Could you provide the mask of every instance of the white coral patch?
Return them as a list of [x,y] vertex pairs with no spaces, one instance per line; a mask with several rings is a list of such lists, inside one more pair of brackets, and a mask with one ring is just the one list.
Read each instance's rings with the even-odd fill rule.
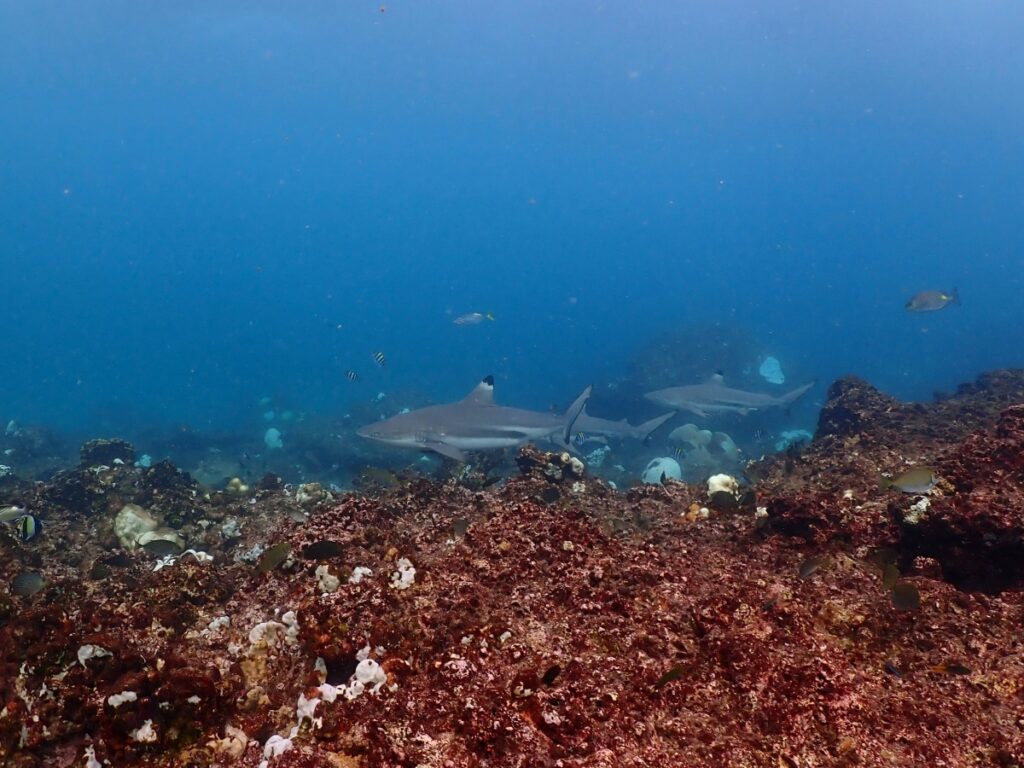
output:
[[372,659],[365,659],[357,665],[355,673],[356,680],[366,686],[372,686],[371,692],[376,693],[387,680],[386,674],[378,663]]
[[348,581],[351,584],[358,584],[366,577],[372,575],[372,571],[370,568],[362,566],[358,566],[353,569],[352,573]]
[[82,666],[86,666],[86,661],[90,659],[111,656],[110,652],[99,646],[91,644],[87,644],[82,646],[78,649],[77,656],[79,662]]
[[291,645],[296,644],[299,632],[299,626],[295,611],[289,611],[281,616],[282,623],[287,627],[286,636],[286,641]]
[[124,703],[137,701],[137,694],[132,691],[123,691],[122,693],[109,696],[106,702],[113,708],[118,708]]
[[930,501],[928,497],[923,496],[911,505],[909,509],[905,514],[903,519],[906,524],[915,525],[922,521],[930,508]]
[[412,586],[415,580],[416,570],[410,560],[406,558],[401,558],[396,563],[397,570],[391,575],[391,586],[398,590],[403,590]]
[[214,633],[224,628],[230,627],[231,621],[230,616],[224,615],[214,619],[207,625],[207,632]]
[[737,480],[732,476],[725,474],[718,474],[711,476],[708,480],[708,495],[711,496],[717,493],[722,492],[737,496],[739,492],[739,485]]
[[260,768],[267,768],[271,758],[278,757],[291,749],[293,745],[291,740],[277,735],[272,735],[265,744],[263,753],[264,759],[260,764]]
[[316,568],[315,575],[317,579],[318,587],[322,594],[329,594],[334,592],[340,587],[340,581],[337,576],[331,574],[327,564],[322,564]]
[[152,720],[146,720],[142,726],[130,732],[130,735],[133,740],[140,743],[153,743],[157,741],[157,734],[153,726]]
[[280,637],[284,635],[285,629],[284,625],[279,622],[273,621],[267,621],[258,624],[251,629],[249,635],[250,645],[257,646],[262,644],[270,647],[277,645]]

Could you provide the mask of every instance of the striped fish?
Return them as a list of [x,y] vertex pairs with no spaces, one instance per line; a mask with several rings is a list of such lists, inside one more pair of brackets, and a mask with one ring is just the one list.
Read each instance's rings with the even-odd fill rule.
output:
[[34,515],[28,514],[17,520],[16,525],[19,538],[23,541],[28,541],[36,537],[41,529],[41,523]]
[[385,356],[383,352],[378,351],[373,353],[372,357],[376,364],[381,368],[385,367],[386,361]]

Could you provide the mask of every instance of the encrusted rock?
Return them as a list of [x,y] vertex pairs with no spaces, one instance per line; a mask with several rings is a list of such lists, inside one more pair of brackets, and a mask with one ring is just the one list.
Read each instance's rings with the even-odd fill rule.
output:
[[[128,465],[67,473],[20,493],[47,521],[43,536],[12,544],[0,567],[7,581],[26,569],[41,572],[48,586],[34,596],[0,595],[0,662],[6,694],[0,725],[0,763],[7,765],[232,765],[240,768],[337,765],[513,766],[785,766],[1020,765],[1024,759],[1021,711],[1024,536],[1024,408],[1006,406],[1020,378],[1010,373],[984,378],[961,393],[928,405],[899,404],[854,383],[841,386],[835,399],[855,415],[846,420],[835,406],[814,444],[767,463],[748,514],[708,513],[705,488],[672,483],[611,494],[598,479],[584,482],[570,456],[527,448],[519,455],[523,476],[472,491],[454,482],[404,481],[379,490],[376,498],[341,495],[295,525],[295,499],[271,488],[247,496],[182,494],[189,511],[180,535],[214,554],[213,561],[186,555],[156,572],[150,553],[113,551],[115,520],[124,508],[140,519],[143,471]],[[917,519],[905,519],[917,498],[879,487],[878,477],[908,464],[932,464],[946,480]],[[258,553],[280,544],[295,554],[291,566],[260,570]],[[321,563],[298,554],[328,540],[341,553]],[[153,520],[180,497],[156,482]],[[91,516],[60,502],[83,493]],[[231,519],[243,521],[230,539],[221,533]]]
[[119,461],[124,464],[133,464],[135,460],[135,450],[131,443],[119,438],[111,438],[107,439],[92,439],[82,444],[80,451],[80,458],[82,466],[91,467],[103,465],[112,466]]
[[542,478],[552,483],[559,484],[566,483],[570,485],[584,479],[586,472],[586,466],[581,460],[568,452],[552,453],[542,452],[531,446],[526,446],[519,451],[516,461],[522,475]]

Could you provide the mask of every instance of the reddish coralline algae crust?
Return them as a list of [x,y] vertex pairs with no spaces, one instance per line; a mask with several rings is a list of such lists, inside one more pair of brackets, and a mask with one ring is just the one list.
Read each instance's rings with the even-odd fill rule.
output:
[[[258,767],[269,739],[294,733],[289,750],[268,759],[270,768],[346,766],[567,766],[1011,766],[1024,764],[1024,597],[1012,577],[951,579],[966,562],[1020,539],[1024,410],[1003,401],[1012,374],[997,374],[991,409],[983,385],[937,404],[947,419],[932,454],[922,414],[901,444],[895,405],[863,384],[836,390],[822,418],[834,420],[841,407],[858,412],[856,426],[822,435],[804,454],[770,462],[753,507],[707,511],[704,488],[673,484],[614,493],[561,457],[526,450],[518,461],[524,476],[484,491],[418,481],[372,498],[349,496],[322,504],[304,523],[294,523],[295,500],[284,490],[259,491],[256,502],[198,498],[188,517],[204,534],[213,562],[184,558],[154,573],[153,558],[140,553],[99,581],[89,574],[111,515],[138,490],[128,468],[107,486],[90,517],[53,508],[46,543],[9,545],[4,578],[30,567],[42,571],[50,583],[33,598],[2,597],[0,755],[5,766],[82,766],[87,748],[110,765]],[[928,510],[913,523],[905,517],[915,497],[879,487],[876,472],[894,456],[923,457],[942,475]],[[902,577],[921,593],[920,609],[897,611],[871,555],[879,547],[891,547]],[[288,560],[266,573],[233,557],[256,542],[292,544]],[[344,692],[364,655],[381,665],[381,686],[349,699]],[[249,515],[242,541],[230,545],[199,521],[222,516]],[[304,559],[305,546],[334,541],[323,560]],[[853,451],[828,451],[822,442],[854,439]],[[89,645],[110,653],[78,660]]]

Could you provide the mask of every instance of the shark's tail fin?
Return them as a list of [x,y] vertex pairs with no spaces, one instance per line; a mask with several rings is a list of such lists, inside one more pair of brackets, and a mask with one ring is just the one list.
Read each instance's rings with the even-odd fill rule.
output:
[[786,407],[790,405],[809,391],[817,382],[816,381],[812,381],[783,395],[778,398],[779,405]]
[[570,447],[573,431],[573,426],[580,415],[584,410],[592,391],[592,386],[587,386],[567,410],[565,414],[566,421],[561,434],[563,444]]
[[663,424],[674,416],[675,412],[673,411],[639,424],[634,429],[634,437],[642,442],[646,442],[652,433]]

